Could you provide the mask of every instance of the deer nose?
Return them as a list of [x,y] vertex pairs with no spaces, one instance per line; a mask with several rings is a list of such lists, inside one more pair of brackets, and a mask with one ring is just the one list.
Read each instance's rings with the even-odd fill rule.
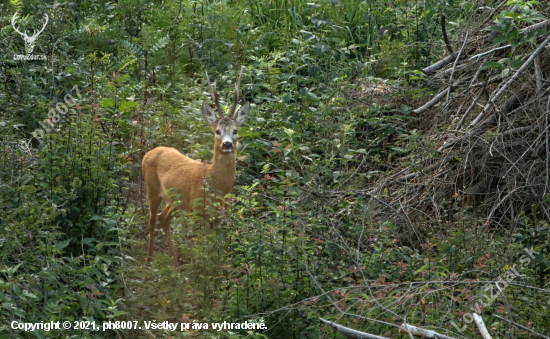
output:
[[231,149],[233,147],[233,143],[228,141],[224,141],[226,142],[223,142],[222,147],[225,149]]

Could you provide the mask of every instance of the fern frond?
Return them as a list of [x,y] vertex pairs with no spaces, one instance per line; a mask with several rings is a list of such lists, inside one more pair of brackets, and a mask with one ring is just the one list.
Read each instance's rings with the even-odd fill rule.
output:
[[20,0],[10,0],[10,4],[17,10],[19,11],[20,10],[23,8],[23,2]]
[[153,45],[150,49],[151,52],[154,52],[164,47],[168,44],[169,40],[169,37],[167,36],[165,37],[160,39],[157,43]]

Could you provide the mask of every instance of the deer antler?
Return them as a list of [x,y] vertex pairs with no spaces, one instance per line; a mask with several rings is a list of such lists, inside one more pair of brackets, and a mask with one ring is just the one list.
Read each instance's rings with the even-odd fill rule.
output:
[[34,34],[33,33],[33,38],[36,38],[45,28],[48,22],[49,18],[47,14],[44,15],[45,19],[45,22],[41,30],[38,32]]
[[212,87],[207,71],[205,69],[206,76],[208,83],[209,90],[211,97],[214,101],[216,105],[218,112],[219,115],[218,118],[222,118],[223,116],[223,111],[219,102],[219,98],[216,89],[216,82],[214,82],[214,86]]
[[13,16],[11,21],[12,25],[12,26],[16,32],[17,32],[21,35],[25,35],[26,37],[26,33],[23,33],[18,30],[15,26],[15,20],[16,20],[18,15],[18,11],[16,11]]
[[238,102],[240,89],[241,78],[244,67],[245,66],[241,66],[241,70],[240,71],[238,80],[236,84],[235,85],[235,96],[233,104],[229,114],[230,117],[233,117],[235,113],[236,107]]

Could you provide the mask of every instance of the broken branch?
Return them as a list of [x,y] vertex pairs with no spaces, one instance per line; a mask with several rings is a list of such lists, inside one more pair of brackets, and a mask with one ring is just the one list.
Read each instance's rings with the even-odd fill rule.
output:
[[480,332],[480,333],[484,339],[492,339],[483,321],[482,317],[475,313],[473,313],[473,318]]
[[388,338],[379,336],[359,331],[346,327],[324,319],[323,318],[319,318],[322,322],[330,326],[340,333],[344,335],[349,338],[362,339],[390,339]]
[[451,45],[448,38],[446,30],[446,18],[445,13],[442,13],[441,16],[441,21],[442,33],[445,43],[447,50],[452,54],[454,53]]

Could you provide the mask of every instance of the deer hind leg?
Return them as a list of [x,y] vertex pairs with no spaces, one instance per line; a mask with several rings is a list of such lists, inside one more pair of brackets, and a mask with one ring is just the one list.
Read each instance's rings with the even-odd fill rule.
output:
[[149,240],[148,245],[147,260],[150,260],[153,250],[154,239],[155,235],[154,235],[156,220],[156,216],[159,206],[161,202],[161,197],[157,195],[153,195],[152,193],[148,195],[148,199],[150,211],[149,228]]
[[172,206],[167,204],[162,212],[159,217],[160,219],[161,226],[164,231],[166,235],[171,258],[175,267],[179,267],[179,263],[177,254],[174,247],[171,233],[170,224],[173,217]]

